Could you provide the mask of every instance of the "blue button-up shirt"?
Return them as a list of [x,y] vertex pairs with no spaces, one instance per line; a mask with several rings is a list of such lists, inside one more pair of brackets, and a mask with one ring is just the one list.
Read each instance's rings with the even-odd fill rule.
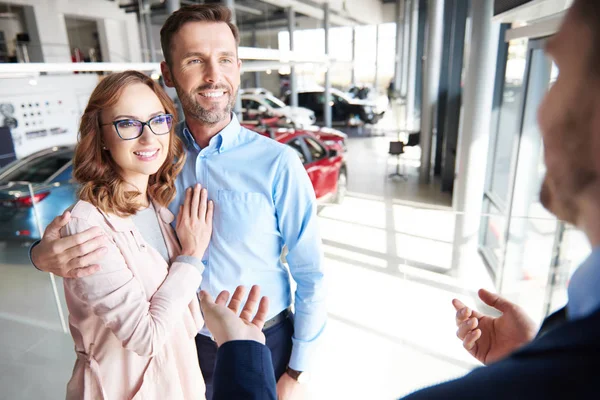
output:
[[[199,147],[184,122],[178,125],[177,131],[187,150],[187,157],[184,168],[176,180],[177,196],[168,208],[175,214],[185,199],[185,189],[198,183],[207,189],[209,197],[215,204],[212,239],[203,259],[205,266],[201,287],[214,297],[222,290],[233,291],[237,285],[261,285],[261,294],[269,297],[270,304],[268,319],[273,317],[291,305],[292,298],[288,270],[280,259],[283,246],[288,248],[287,260],[291,274],[297,285],[294,302],[295,309],[293,346],[289,367],[299,371],[309,370],[309,361],[326,322],[325,292],[322,261],[321,241],[317,225],[315,192],[306,172],[294,149],[241,127],[234,114],[230,123],[219,133],[213,137],[206,148]],[[201,333],[210,334],[204,327]]]
[[567,315],[569,319],[575,319],[584,318],[599,310],[600,306],[600,248],[595,248],[587,259],[574,273],[569,284],[568,291],[568,296]]

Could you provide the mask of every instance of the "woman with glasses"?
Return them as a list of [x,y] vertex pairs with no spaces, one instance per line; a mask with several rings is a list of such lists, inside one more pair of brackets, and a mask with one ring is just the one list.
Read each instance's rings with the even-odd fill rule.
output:
[[184,164],[185,155],[181,142],[173,132],[175,110],[172,101],[154,81],[139,72],[127,71],[105,77],[93,92],[81,121],[79,143],[75,151],[73,176],[81,185],[79,200],[72,208],[70,221],[61,233],[66,237],[93,228],[103,231],[106,249],[98,273],[88,277],[64,280],[65,297],[69,311],[69,323],[77,357],[72,377],[67,387],[67,399],[204,399],[205,388],[197,357],[194,338],[203,325],[196,292],[200,285],[203,269],[202,258],[211,236],[213,207],[205,190],[198,187],[189,188],[176,224],[177,239],[171,225],[175,217],[166,207],[175,195],[174,179]]

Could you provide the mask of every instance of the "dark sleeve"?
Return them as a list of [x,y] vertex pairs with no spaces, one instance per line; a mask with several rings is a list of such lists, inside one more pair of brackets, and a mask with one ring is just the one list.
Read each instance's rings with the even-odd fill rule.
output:
[[32,249],[40,243],[40,240],[36,240],[30,247],[28,253],[29,258],[30,262],[37,270],[42,271],[33,263],[31,255]]
[[264,345],[254,341],[232,341],[223,344],[218,350],[213,380],[214,395],[212,400],[276,400],[276,383],[270,350]]

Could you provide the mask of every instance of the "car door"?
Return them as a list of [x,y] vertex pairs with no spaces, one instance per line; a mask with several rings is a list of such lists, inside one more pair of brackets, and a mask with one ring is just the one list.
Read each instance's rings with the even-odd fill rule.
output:
[[294,149],[298,155],[300,159],[308,174],[316,194],[316,187],[315,183],[316,175],[316,169],[309,173],[308,166],[310,159],[310,155],[307,148],[305,143],[302,137],[296,137],[285,143],[287,145]]
[[317,198],[321,198],[326,195],[335,191],[337,179],[336,166],[332,159],[330,159],[328,149],[317,140],[308,136],[303,137],[311,159],[307,165],[307,170],[309,174],[314,176],[313,184],[315,187],[315,191]]

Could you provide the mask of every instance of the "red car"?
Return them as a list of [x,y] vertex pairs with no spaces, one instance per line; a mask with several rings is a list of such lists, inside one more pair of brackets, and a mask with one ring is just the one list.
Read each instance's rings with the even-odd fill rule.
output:
[[345,140],[347,136],[342,132],[332,129],[312,127],[307,130],[290,127],[275,126],[263,123],[259,125],[254,121],[243,121],[242,126],[287,145],[293,148],[301,159],[313,185],[317,199],[319,203],[330,203],[341,204],[347,191],[347,169],[345,159]]

